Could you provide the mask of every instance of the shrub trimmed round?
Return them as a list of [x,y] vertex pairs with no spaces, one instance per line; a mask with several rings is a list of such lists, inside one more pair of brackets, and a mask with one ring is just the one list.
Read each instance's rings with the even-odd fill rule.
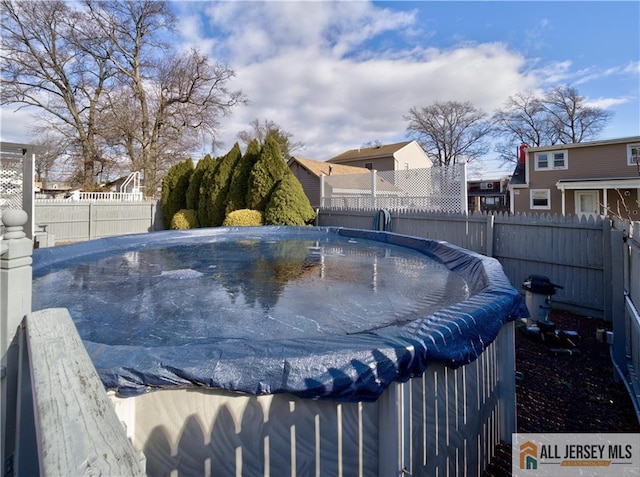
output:
[[185,230],[189,229],[198,228],[199,226],[197,215],[196,211],[192,209],[182,209],[175,213],[171,221],[170,228],[172,230]]
[[263,213],[257,210],[247,209],[241,209],[229,213],[225,218],[222,225],[225,226],[259,226],[263,225]]

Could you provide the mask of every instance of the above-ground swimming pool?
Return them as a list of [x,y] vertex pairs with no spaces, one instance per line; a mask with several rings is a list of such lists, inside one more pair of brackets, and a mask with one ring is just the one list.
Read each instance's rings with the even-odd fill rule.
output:
[[111,238],[34,251],[33,309],[67,307],[105,386],[123,395],[134,395],[159,388],[203,386],[258,395],[285,392],[302,397],[326,398],[353,401],[375,400],[391,382],[419,375],[434,361],[456,368],[475,359],[497,335],[503,323],[528,315],[522,299],[505,277],[498,262],[446,243],[374,231],[305,227],[246,227],[163,232]]

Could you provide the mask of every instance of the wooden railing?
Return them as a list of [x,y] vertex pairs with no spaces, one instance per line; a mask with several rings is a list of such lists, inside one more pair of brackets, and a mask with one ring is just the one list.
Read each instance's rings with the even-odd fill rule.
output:
[[66,309],[49,309],[27,314],[21,334],[20,384],[17,428],[19,432],[14,461],[15,475],[42,475],[46,476],[79,475],[114,475],[131,476],[144,475],[145,463],[143,454],[135,452],[123,426],[120,422],[89,356]]
[[0,352],[2,366],[0,375],[2,428],[0,438],[2,476],[115,475],[144,475],[144,459],[131,445],[72,321],[65,309],[47,310],[31,313],[31,259],[33,243],[24,233],[23,227],[27,221],[26,213],[20,210],[4,210],[1,219],[7,230],[1,243],[0,266]]

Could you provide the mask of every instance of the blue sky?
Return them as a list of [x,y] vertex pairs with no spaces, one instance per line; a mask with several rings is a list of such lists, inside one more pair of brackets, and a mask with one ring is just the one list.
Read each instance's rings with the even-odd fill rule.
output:
[[[256,118],[274,120],[306,146],[295,155],[323,161],[343,152],[376,140],[386,143],[404,140],[407,123],[403,118],[413,106],[426,106],[436,101],[468,101],[491,114],[512,94],[531,90],[542,91],[559,84],[575,86],[588,102],[615,113],[611,122],[601,135],[601,139],[640,135],[640,2],[457,2],[366,2],[362,1],[320,2],[293,1],[231,2],[180,1],[172,3],[180,22],[177,40],[182,48],[196,46],[217,60],[228,64],[237,72],[231,87],[242,89],[251,102],[223,120],[220,137],[224,145],[218,153],[225,153],[234,143],[236,134]],[[471,168],[473,173],[496,177],[511,172],[511,167],[501,167],[492,153]],[[2,116],[2,140],[25,141],[15,116],[5,109]]]

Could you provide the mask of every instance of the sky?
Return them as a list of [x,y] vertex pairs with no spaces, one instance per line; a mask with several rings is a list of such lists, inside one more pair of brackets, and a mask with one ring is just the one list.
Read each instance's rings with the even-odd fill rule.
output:
[[[469,101],[490,115],[512,95],[527,91],[545,91],[557,85],[572,85],[591,104],[613,112],[613,117],[598,139],[640,136],[640,2],[552,1],[530,2],[519,1],[373,2],[354,0],[334,2],[324,1],[185,1],[171,2],[178,19],[179,48],[195,47],[209,54],[213,60],[229,65],[236,73],[228,87],[242,90],[250,101],[222,120],[219,139],[224,143],[216,155],[225,154],[253,119],[274,121],[293,136],[291,140],[305,144],[294,155],[322,161],[372,142],[390,143],[408,140],[406,115],[412,107],[426,107],[436,101]],[[28,142],[28,112],[2,108],[0,136],[3,141]],[[501,165],[493,152],[470,166],[470,175],[485,178],[500,177],[511,172],[512,166]],[[207,144],[202,144],[202,155],[210,151]]]

